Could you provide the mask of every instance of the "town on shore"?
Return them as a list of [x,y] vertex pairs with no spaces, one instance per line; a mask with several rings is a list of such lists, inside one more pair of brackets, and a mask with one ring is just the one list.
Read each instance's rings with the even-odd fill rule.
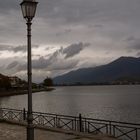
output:
[[[27,81],[21,79],[16,76],[7,76],[0,74],[0,97],[8,96],[17,95],[27,94],[28,86],[28,85]],[[55,88],[52,87],[53,83],[52,84],[52,79],[47,77],[43,82],[39,84],[33,83],[32,84],[32,93],[43,91],[51,91]]]

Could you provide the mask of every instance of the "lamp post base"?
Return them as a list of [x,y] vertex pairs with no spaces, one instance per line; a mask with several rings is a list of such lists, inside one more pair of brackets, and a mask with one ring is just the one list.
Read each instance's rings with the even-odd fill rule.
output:
[[27,126],[27,140],[34,140],[34,126],[31,124]]

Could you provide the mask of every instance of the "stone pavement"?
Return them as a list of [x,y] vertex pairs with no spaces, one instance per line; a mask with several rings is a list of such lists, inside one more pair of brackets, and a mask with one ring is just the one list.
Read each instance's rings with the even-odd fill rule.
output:
[[[56,131],[52,131],[52,129],[48,130],[50,129],[44,130],[46,129],[35,129],[35,140],[116,140],[116,139],[103,135],[105,136],[97,135],[89,135],[88,133],[88,135],[77,133],[69,133],[65,131],[64,132],[62,131],[58,132]],[[26,140],[26,128],[27,127],[18,125],[5,123],[0,123],[0,140]]]

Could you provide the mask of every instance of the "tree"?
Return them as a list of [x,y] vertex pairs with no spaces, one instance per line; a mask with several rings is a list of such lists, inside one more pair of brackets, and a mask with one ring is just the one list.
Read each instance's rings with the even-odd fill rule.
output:
[[51,78],[48,77],[43,81],[43,85],[47,87],[53,86],[53,80]]
[[11,84],[9,78],[8,77],[4,77],[0,79],[0,89],[4,89],[7,90],[11,88]]

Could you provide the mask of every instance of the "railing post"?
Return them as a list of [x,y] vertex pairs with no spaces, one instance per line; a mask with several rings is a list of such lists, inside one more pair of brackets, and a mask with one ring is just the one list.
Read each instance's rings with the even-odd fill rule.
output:
[[74,120],[75,124],[75,131],[77,131],[77,120],[75,116]]
[[116,133],[115,135],[115,125],[113,125],[113,135],[115,138]]
[[87,132],[87,122],[85,117],[85,121],[84,128],[85,128],[84,132]]
[[106,124],[106,134],[108,134],[108,124]]
[[81,133],[82,131],[82,116],[83,115],[79,114],[79,129]]
[[112,128],[111,124],[112,125],[110,120],[109,125],[109,130],[110,128],[109,132],[111,136],[112,134]]
[[136,127],[136,140],[138,140],[138,129]]
[[23,120],[26,120],[26,111],[24,107],[23,112]]
[[60,128],[60,120],[58,116],[56,114],[56,127],[59,128]]
[[57,127],[57,114],[54,118],[55,124],[56,129]]

